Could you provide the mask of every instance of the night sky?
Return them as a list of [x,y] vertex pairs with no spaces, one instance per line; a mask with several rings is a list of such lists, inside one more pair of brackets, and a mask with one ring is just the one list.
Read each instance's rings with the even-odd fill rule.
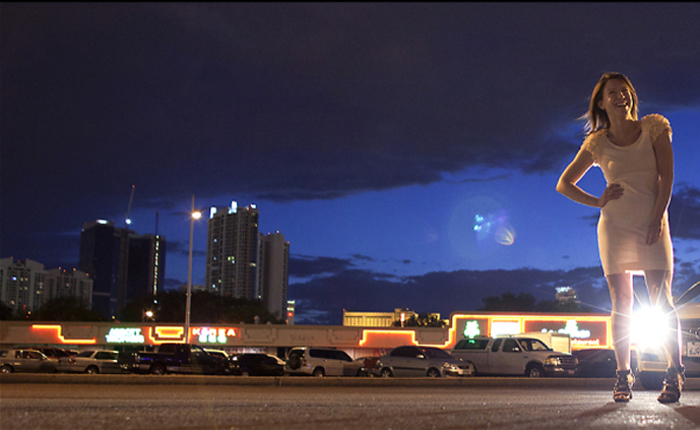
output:
[[[391,311],[398,307],[443,314],[480,308],[485,296],[524,292],[552,301],[557,285],[577,288],[582,303],[604,313],[611,307],[598,256],[595,225],[599,210],[576,204],[555,192],[557,178],[583,141],[583,120],[593,86],[605,71],[623,72],[632,80],[640,100],[640,115],[658,112],[672,121],[676,184],[669,212],[676,256],[674,291],[678,295],[700,279],[700,3],[432,3],[229,3],[0,4],[0,258],[33,259],[49,268],[77,266],[82,223],[102,218],[123,226],[133,184],[132,229],[143,235],[157,231],[168,240],[166,274],[169,289],[186,283],[191,196],[198,207],[256,204],[260,212],[260,231],[284,233],[291,249],[289,299],[297,301],[297,324],[341,324],[342,311]],[[193,284],[204,283],[206,219],[195,223]],[[598,196],[605,187],[601,171],[594,167],[579,185]]]

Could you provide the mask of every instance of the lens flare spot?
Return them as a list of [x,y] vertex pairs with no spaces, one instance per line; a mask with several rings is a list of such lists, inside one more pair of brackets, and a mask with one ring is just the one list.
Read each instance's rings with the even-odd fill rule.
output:
[[450,240],[455,250],[468,259],[481,259],[497,251],[500,246],[509,246],[514,243],[516,235],[514,227],[509,223],[507,211],[496,201],[487,197],[473,197],[462,202],[453,210],[448,228]]
[[495,238],[496,242],[502,245],[509,246],[513,244],[515,240],[516,235],[515,230],[509,223],[505,222],[501,225],[500,225],[496,231]]

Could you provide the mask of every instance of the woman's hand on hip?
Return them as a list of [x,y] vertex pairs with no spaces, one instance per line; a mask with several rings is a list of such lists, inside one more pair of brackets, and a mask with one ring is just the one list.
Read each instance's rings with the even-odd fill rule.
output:
[[615,200],[621,198],[624,192],[624,188],[620,184],[616,183],[610,183],[606,188],[601,196],[598,200],[598,207],[602,208],[611,200]]

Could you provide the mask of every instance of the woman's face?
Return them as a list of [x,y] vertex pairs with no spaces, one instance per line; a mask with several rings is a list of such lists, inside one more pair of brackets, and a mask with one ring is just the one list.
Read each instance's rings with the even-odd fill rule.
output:
[[632,118],[632,112],[634,108],[634,100],[629,86],[623,81],[619,79],[610,79],[605,85],[602,92],[601,99],[598,103],[598,107],[606,112],[609,116],[628,117]]

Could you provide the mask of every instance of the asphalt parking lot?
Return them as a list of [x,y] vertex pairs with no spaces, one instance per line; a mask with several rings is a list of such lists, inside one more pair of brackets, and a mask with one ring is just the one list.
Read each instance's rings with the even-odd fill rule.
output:
[[664,405],[656,401],[657,391],[635,390],[631,403],[613,403],[611,395],[612,379],[546,378],[357,378],[269,377],[110,375],[28,375],[15,374],[0,376],[0,413],[2,430],[95,430],[159,430],[388,430],[393,429],[488,430],[559,430],[574,427],[578,430],[656,429],[693,430],[700,428],[700,391],[697,380],[693,380],[678,404]]

